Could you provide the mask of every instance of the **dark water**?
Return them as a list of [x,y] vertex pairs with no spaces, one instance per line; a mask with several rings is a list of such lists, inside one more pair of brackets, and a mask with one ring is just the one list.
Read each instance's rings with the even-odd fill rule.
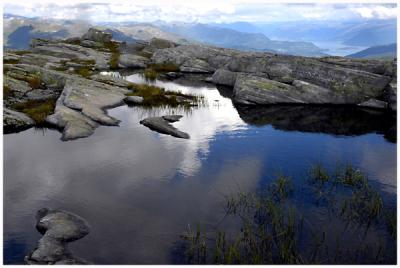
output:
[[[87,237],[71,244],[71,248],[81,256],[92,262],[100,264],[155,264],[175,262],[181,235],[189,225],[194,226],[199,223],[203,226],[211,228],[221,221],[224,215],[223,205],[226,196],[240,191],[253,192],[272,179],[275,173],[283,173],[295,179],[305,175],[311,164],[318,162],[329,168],[338,162],[351,163],[366,172],[371,183],[379,190],[386,204],[394,206],[396,202],[396,165],[395,120],[380,112],[349,108],[282,106],[256,108],[234,107],[229,97],[230,89],[218,89],[213,85],[180,78],[176,83],[157,81],[158,85],[171,89],[203,95],[207,102],[206,106],[186,111],[175,109],[147,109],[123,106],[109,110],[109,114],[121,120],[120,127],[99,127],[92,137],[65,142],[60,141],[60,133],[55,130],[31,129],[19,133],[4,135],[4,253],[5,263],[22,263],[24,255],[33,248],[40,237],[34,227],[35,212],[42,207],[59,208],[73,212],[85,218],[91,225],[91,232]],[[174,123],[177,128],[190,134],[191,139],[185,140],[156,133],[139,124],[140,120],[150,115],[163,115],[169,113],[184,114],[180,122]],[[134,75],[127,78],[138,83],[141,76]]]

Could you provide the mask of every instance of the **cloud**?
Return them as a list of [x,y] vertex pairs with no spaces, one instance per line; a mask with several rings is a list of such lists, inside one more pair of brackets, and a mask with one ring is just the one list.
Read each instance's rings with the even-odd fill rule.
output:
[[220,1],[205,0],[201,1],[189,1],[177,0],[172,2],[159,0],[147,1],[139,0],[133,1],[109,1],[99,0],[95,1],[79,0],[71,0],[67,2],[56,2],[48,0],[16,2],[10,0],[6,0],[4,8],[5,13],[10,13],[25,16],[64,19],[83,19],[95,22],[114,21],[114,22],[125,21],[152,22],[156,20],[198,22],[231,22],[235,21],[264,22],[294,21],[305,20],[340,20],[363,19],[383,19],[396,18],[397,8],[396,4],[351,4],[295,3],[289,4],[267,3],[254,0],[246,1],[242,0]]

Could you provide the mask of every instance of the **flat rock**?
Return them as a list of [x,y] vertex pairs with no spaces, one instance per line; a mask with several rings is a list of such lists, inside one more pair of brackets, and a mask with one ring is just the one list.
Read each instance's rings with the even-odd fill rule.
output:
[[[164,134],[170,135],[179,138],[188,139],[191,137],[187,133],[180,131],[174,127],[169,123],[172,121],[169,121],[162,117],[149,117],[140,121],[140,123],[154,131]],[[178,121],[181,117],[177,116],[166,116],[166,118],[173,121],[174,122]]]
[[37,219],[36,228],[43,236],[39,241],[37,247],[29,254],[25,258],[25,262],[29,264],[87,264],[87,262],[82,260],[79,258],[74,256],[67,246],[67,243],[84,238],[89,232],[89,226],[83,218],[69,212],[61,210],[52,210],[44,208],[37,212]]
[[3,107],[3,129],[4,133],[8,133],[17,132],[27,129],[33,126],[35,123],[32,119],[23,113],[18,112],[7,108]]

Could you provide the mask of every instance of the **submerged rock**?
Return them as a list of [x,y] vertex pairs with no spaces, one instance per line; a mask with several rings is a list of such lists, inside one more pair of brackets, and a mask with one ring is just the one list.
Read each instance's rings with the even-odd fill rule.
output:
[[179,119],[183,116],[175,115],[166,115],[168,116],[158,117],[149,117],[144,119],[140,121],[140,123],[154,131],[165,134],[173,136],[179,138],[188,139],[191,137],[187,133],[180,131],[171,125],[170,122],[174,122],[179,121]]
[[29,254],[25,258],[25,262],[28,264],[88,264],[88,262],[78,257],[74,256],[67,246],[68,243],[82,238],[89,234],[89,226],[84,219],[72,213],[61,210],[52,210],[45,208],[38,210],[36,218],[37,218],[36,228],[43,236],[39,241],[37,247]]

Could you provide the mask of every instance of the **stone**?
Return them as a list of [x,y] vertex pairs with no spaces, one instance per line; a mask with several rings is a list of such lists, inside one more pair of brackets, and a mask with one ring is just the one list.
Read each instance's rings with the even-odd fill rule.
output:
[[112,34],[94,28],[90,28],[87,33],[86,33],[80,38],[83,40],[88,40],[96,42],[104,43],[111,42],[112,38]]
[[[187,133],[180,131],[171,125],[170,122],[162,117],[149,117],[140,121],[140,123],[154,131],[164,134],[170,135],[179,138],[188,139],[191,137]],[[171,119],[175,122],[181,118],[174,117],[168,116],[167,115],[167,119]]]
[[129,54],[125,53],[123,53],[119,55],[118,66],[120,68],[130,68],[134,69],[139,68],[146,68],[147,64],[149,63],[149,59],[138,55]]
[[257,76],[247,75],[238,75],[234,88],[233,93],[233,101],[237,103],[249,105],[262,104],[260,105],[270,104],[293,103],[305,103],[301,98],[301,94],[298,93],[293,86],[282,83],[276,81],[263,78]]
[[162,118],[172,123],[175,122],[179,121],[183,116],[181,115],[164,115],[166,116],[162,116]]
[[152,38],[150,41],[149,45],[154,48],[159,49],[171,48],[176,46],[177,45],[173,42],[165,39],[157,38]]
[[3,110],[3,130],[5,134],[10,133],[22,131],[27,129],[33,126],[35,123],[32,119],[23,113],[15,111],[12,110],[4,107]]
[[386,109],[388,105],[387,102],[375,99],[370,99],[370,100],[363,102],[359,104],[358,105],[358,106],[370,108],[381,109]]
[[29,254],[25,258],[25,262],[28,264],[87,264],[89,263],[74,256],[67,246],[68,243],[82,238],[89,234],[89,225],[84,219],[72,213],[61,210],[52,210],[44,208],[37,212],[37,219],[36,228],[43,236],[39,241],[37,247]]
[[169,72],[165,73],[162,75],[168,79],[176,79],[182,76],[182,73],[176,72]]
[[[258,77],[274,81],[294,87],[294,90],[287,99],[291,99],[288,103],[298,102],[307,103],[348,104],[356,105],[369,99],[381,96],[383,91],[390,81],[394,68],[392,63],[385,64],[380,61],[368,60],[363,61],[350,59],[332,58],[318,58],[294,56],[257,52],[246,52],[230,49],[219,48],[202,45],[181,45],[176,47],[157,50],[152,57],[152,61],[158,64],[168,63],[177,65],[182,72],[190,72],[213,73],[213,83],[232,86],[238,82],[234,79],[235,73],[241,73],[253,81]],[[268,99],[262,101],[262,96],[258,95],[259,103],[271,103],[272,97],[264,94]],[[246,93],[252,91],[249,80]],[[260,88],[255,87],[253,90],[260,93]],[[243,77],[239,84],[244,84]],[[280,101],[284,96],[279,96]],[[313,96],[319,98],[314,100]]]
[[131,104],[142,104],[144,100],[143,97],[137,96],[127,96],[124,100],[126,103]]
[[224,69],[217,69],[212,76],[212,82],[219,85],[234,86],[236,81],[236,78],[238,73],[234,72]]

